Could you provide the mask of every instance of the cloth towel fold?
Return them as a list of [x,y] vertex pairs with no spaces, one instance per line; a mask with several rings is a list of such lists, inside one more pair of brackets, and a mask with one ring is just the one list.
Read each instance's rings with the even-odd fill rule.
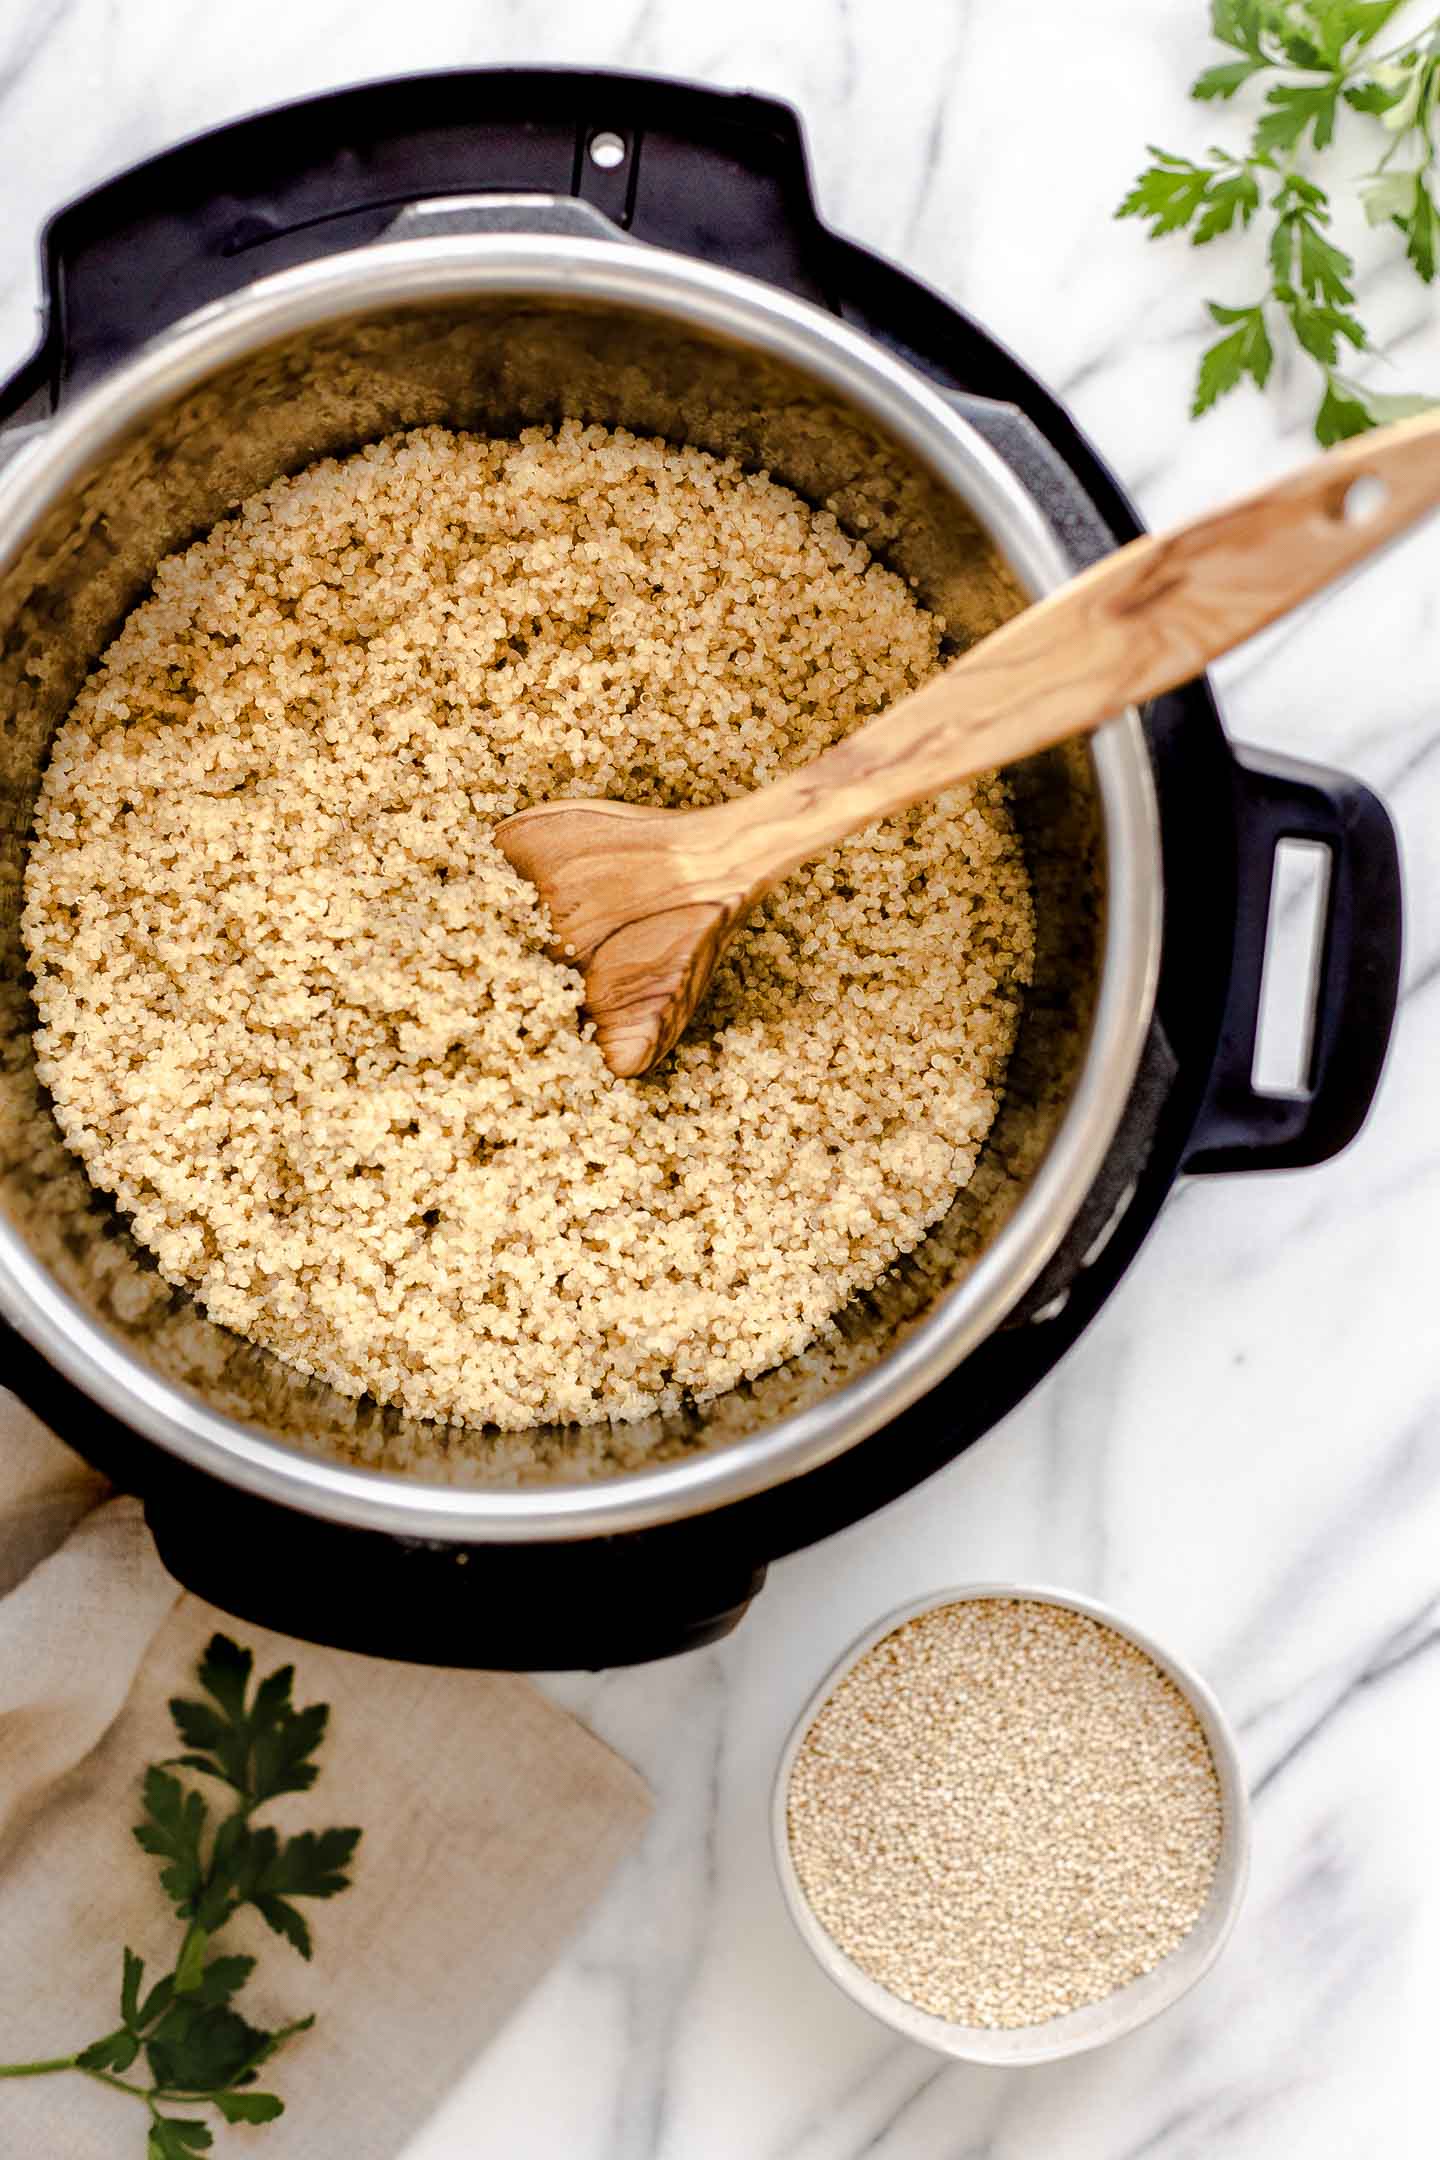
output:
[[[557,1954],[644,1823],[650,1798],[637,1774],[518,1675],[417,1669],[322,1648],[232,1620],[179,1589],[157,1558],[136,1500],[121,1498],[0,1390],[0,2063],[66,2055],[116,2026],[122,1944],[146,1957],[151,1980],[172,1965],[180,1931],[150,1859],[133,1840],[143,1768],[178,1752],[167,1700],[196,1693],[195,1664],[217,1628],[253,1649],[258,1673],[295,1663],[295,1702],[332,1705],[316,1786],[264,1810],[279,1831],[357,1823],[363,1831],[349,1891],[306,1907],[316,1945],[310,1965],[247,1910],[223,1932],[218,1948],[257,1954],[261,1962],[237,2007],[271,2027],[314,2010],[317,2026],[290,2043],[262,2080],[284,2097],[285,2116],[263,2129],[225,2127],[213,2109],[175,2108],[212,2124],[215,2160],[245,2151],[256,2160],[392,2160]],[[139,2103],[75,2073],[0,2081],[0,2154],[63,2154],[66,2160],[122,2160],[145,2153],[146,2116]],[[225,1788],[194,1780],[221,1812]]]

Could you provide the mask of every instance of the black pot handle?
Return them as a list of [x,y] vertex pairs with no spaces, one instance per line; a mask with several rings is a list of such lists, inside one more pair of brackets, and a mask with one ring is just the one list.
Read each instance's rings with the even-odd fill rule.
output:
[[825,302],[831,241],[815,214],[799,120],[791,108],[765,97],[600,69],[501,69],[452,70],[370,83],[264,111],[202,134],[116,176],[52,216],[43,243],[45,337],[21,373],[0,388],[0,422],[39,416],[184,316],[280,269],[377,240],[406,205],[497,191],[582,199],[636,238],[703,256]]
[[739,1624],[767,1572],[719,1518],[704,1517],[616,1537],[546,1545],[459,1545],[368,1532],[314,1519],[214,1484],[170,1480],[146,1493],[145,1514],[162,1560],[182,1584],[229,1614],[290,1635],[372,1656],[448,1667],[514,1670],[604,1669],[672,1657],[718,1640]]
[[[1188,1172],[1305,1167],[1335,1156],[1353,1139],[1366,1118],[1381,1076],[1396,1010],[1402,950],[1402,886],[1397,838],[1386,808],[1370,790],[1349,776],[1305,762],[1236,748],[1237,890],[1231,976],[1215,1064],[1183,1165]],[[1285,838],[1317,842],[1329,852],[1330,867],[1307,1084],[1303,1091],[1272,1095],[1256,1090],[1253,1074],[1276,847]]]
[[765,1581],[766,1564],[721,1510],[622,1535],[548,1544],[457,1544],[354,1528],[258,1498],[192,1467],[105,1412],[0,1319],[0,1380],[47,1426],[123,1491],[140,1494],[160,1556],[178,1583],[236,1619],[366,1655],[448,1667],[517,1670],[598,1669],[668,1658],[720,1639],[736,1626]]

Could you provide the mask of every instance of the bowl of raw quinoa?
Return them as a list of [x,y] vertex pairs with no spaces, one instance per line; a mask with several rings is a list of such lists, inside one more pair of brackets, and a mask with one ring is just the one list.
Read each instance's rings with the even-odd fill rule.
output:
[[772,1835],[782,1894],[800,1936],[831,1980],[863,2008],[913,2041],[960,2059],[1011,2067],[1079,2054],[1131,2031],[1180,2000],[1217,1959],[1237,1919],[1248,1873],[1249,1803],[1234,1735],[1206,1682],[1133,1623],[1093,1600],[1044,1587],[984,1582],[936,1592],[883,1617],[849,1648],[808,1700],[783,1750],[772,1797]]

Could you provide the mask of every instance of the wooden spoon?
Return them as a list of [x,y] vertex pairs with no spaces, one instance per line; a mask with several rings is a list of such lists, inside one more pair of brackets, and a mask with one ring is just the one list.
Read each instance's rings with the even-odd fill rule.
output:
[[1345,443],[1270,486],[1172,531],[1132,541],[1010,621],[913,692],[806,765],[772,785],[713,807],[674,811],[603,801],[552,801],[521,812],[499,825],[495,839],[511,863],[535,884],[549,911],[556,953],[583,969],[587,1004],[606,1063],[619,1076],[643,1074],[670,1050],[689,1021],[730,939],[757,900],[791,871],[863,827],[969,778],[1096,727],[1122,709],[1173,689],[1386,543],[1440,500],[1440,414],[1426,414]]

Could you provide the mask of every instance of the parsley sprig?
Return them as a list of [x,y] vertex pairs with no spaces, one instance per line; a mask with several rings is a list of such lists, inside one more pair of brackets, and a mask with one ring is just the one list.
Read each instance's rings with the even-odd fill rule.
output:
[[1212,0],[1212,33],[1235,57],[1205,69],[1190,89],[1198,101],[1229,101],[1258,81],[1268,85],[1244,152],[1213,146],[1203,159],[1189,159],[1150,145],[1151,159],[1115,214],[1149,221],[1152,238],[1187,230],[1192,245],[1206,245],[1262,216],[1269,217],[1268,282],[1259,297],[1237,306],[1206,303],[1223,335],[1202,354],[1191,411],[1197,417],[1247,377],[1263,390],[1274,366],[1276,337],[1287,336],[1319,369],[1323,387],[1314,420],[1316,438],[1325,445],[1433,405],[1431,397],[1379,393],[1346,373],[1348,354],[1370,350],[1369,336],[1354,309],[1354,260],[1330,238],[1331,197],[1313,176],[1313,160],[1331,148],[1341,105],[1376,121],[1386,146],[1356,188],[1370,226],[1393,225],[1405,239],[1405,256],[1424,283],[1433,282],[1440,253],[1440,216],[1435,197],[1437,107],[1440,103],[1440,15],[1390,51],[1371,50],[1403,0]]
[[[269,2030],[251,2023],[234,2004],[257,1962],[247,1955],[210,1955],[211,1940],[244,1906],[253,1906],[270,1927],[309,1960],[313,1940],[296,1898],[329,1898],[344,1889],[360,1831],[353,1828],[306,1831],[282,1840],[270,1826],[255,1827],[253,1813],[282,1794],[308,1792],[319,1772],[314,1757],[329,1723],[327,1704],[298,1709],[292,1704],[293,1667],[279,1668],[251,1690],[252,1654],[219,1633],[208,1644],[197,1674],[208,1700],[175,1699],[168,1705],[185,1753],[148,1769],[142,1786],[143,1819],[132,1832],[143,1849],[163,1862],[159,1880],[185,1927],[174,1966],[146,1988],[144,1961],[127,1946],[122,1951],[119,2022],[114,2029],[73,2054],[0,2067],[0,2079],[74,2070],[144,2101],[150,2115],[146,2160],[189,2160],[212,2147],[213,2132],[203,2119],[164,2112],[173,2105],[212,2104],[227,2123],[264,2124],[284,2112],[279,2096],[257,2088],[260,2070],[290,2039],[314,2024],[310,2015]],[[236,1802],[213,1826],[206,1797],[174,1776],[172,1766],[197,1772],[228,1787]],[[124,2077],[143,2052],[149,2083]]]

